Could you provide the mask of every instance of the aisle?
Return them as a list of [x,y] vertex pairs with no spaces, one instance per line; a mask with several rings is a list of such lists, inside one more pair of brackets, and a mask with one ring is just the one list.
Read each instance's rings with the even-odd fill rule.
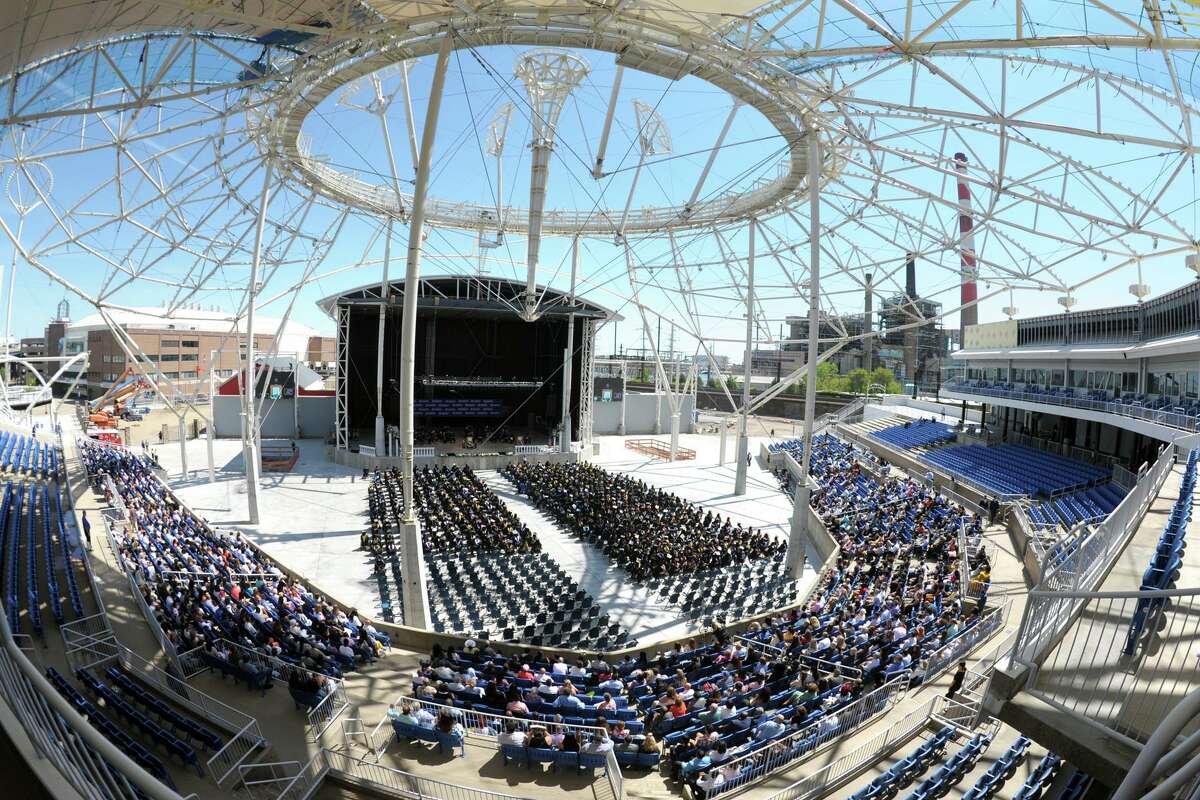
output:
[[679,608],[661,601],[647,589],[631,581],[623,571],[613,565],[604,553],[566,533],[547,516],[518,494],[509,482],[496,471],[478,471],[477,475],[538,537],[545,551],[558,562],[562,569],[598,602],[613,621],[617,621],[642,645],[685,635],[692,630],[682,616]]

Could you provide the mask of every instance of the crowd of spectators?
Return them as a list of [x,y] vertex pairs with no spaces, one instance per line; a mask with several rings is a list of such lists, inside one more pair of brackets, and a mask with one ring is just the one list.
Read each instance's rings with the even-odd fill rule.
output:
[[389,643],[387,637],[359,619],[354,610],[345,611],[308,590],[301,581],[286,576],[275,563],[258,553],[239,533],[215,531],[184,507],[150,471],[145,459],[123,448],[81,441],[78,447],[89,474],[97,484],[108,486],[105,477],[111,477],[132,522],[131,529],[116,542],[122,567],[137,578],[143,596],[166,636],[180,653],[200,647],[227,660],[234,656],[226,641],[333,677],[377,657]]
[[[414,501],[420,521],[424,552],[428,554],[496,552],[509,553],[534,553],[541,549],[537,538],[472,471],[469,466],[443,466],[414,469],[413,486]],[[398,468],[384,471],[374,471],[368,490],[369,515],[371,527],[364,542],[377,556],[394,554],[394,538],[391,533],[403,515],[402,477]]]
[[[895,678],[927,679],[935,653],[979,622],[982,606],[965,606],[960,595],[958,534],[961,523],[969,541],[978,541],[984,521],[936,494],[927,484],[862,466],[867,456],[831,436],[817,438],[812,468],[820,483],[812,504],[839,545],[839,556],[822,575],[807,604],[750,626],[741,638],[731,639],[718,628],[711,637],[608,664],[602,656],[571,663],[530,650],[508,657],[470,640],[453,652],[437,648],[413,680],[416,697],[449,708],[472,708],[509,718],[503,737],[529,737],[534,724],[552,732],[556,723],[600,724],[617,747],[641,747],[645,740],[668,753],[671,773],[691,786],[695,797],[711,797],[841,734],[886,707],[882,694],[872,692]],[[647,539],[621,540],[622,546],[649,551],[670,529],[664,508],[671,496],[632,481],[618,482],[596,468],[565,469],[563,465],[518,465],[505,471],[520,490],[573,530],[601,538],[630,518],[640,520]],[[610,500],[609,515],[599,514],[600,504]],[[975,578],[987,582],[987,565]]]
[[753,559],[782,558],[786,544],[759,530],[743,526],[645,482],[609,472],[588,463],[561,464],[523,461],[508,464],[502,473],[538,507],[568,529],[598,547],[635,580],[640,581],[724,567]]

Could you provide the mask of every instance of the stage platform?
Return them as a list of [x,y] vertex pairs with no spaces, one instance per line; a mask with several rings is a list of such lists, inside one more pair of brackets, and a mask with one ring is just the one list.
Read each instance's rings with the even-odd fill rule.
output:
[[[179,477],[179,444],[155,446],[170,483],[184,502],[216,525],[239,529],[286,567],[308,577],[315,586],[345,604],[379,616],[379,598],[368,555],[358,550],[360,534],[366,524],[366,486],[359,468],[331,462],[323,441],[300,440],[299,458],[291,472],[263,475],[260,499],[261,523],[249,526],[239,441],[216,440],[217,481],[209,484],[206,469],[205,440],[188,442],[188,462],[194,473],[187,481]],[[623,472],[780,538],[786,537],[791,503],[778,489],[774,477],[756,462],[750,466],[746,496],[733,496],[734,464],[716,465],[720,442],[715,435],[682,435],[681,444],[697,452],[695,461],[664,462],[625,448],[624,437],[599,437],[599,454],[590,459],[609,470]],[[513,491],[511,486],[496,470],[479,470],[479,475],[538,536],[547,552],[643,645],[691,633],[679,609],[665,603],[612,567],[602,552],[567,535]],[[816,571],[807,567],[801,589],[815,580]],[[752,452],[759,444],[752,439]]]

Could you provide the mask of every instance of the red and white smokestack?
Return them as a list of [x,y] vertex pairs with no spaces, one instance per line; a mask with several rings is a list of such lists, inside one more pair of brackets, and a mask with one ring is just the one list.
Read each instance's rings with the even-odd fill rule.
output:
[[976,283],[977,269],[973,230],[974,225],[971,194],[966,180],[967,170],[967,156],[960,152],[955,154],[955,168],[958,175],[957,186],[959,217],[960,247],[960,274],[961,278],[960,301],[963,307],[960,312],[960,337],[966,326],[978,324],[978,311],[975,302],[978,296]]

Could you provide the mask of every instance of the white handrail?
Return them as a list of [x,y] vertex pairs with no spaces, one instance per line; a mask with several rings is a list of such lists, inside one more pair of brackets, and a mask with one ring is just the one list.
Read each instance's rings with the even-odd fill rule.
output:
[[[708,797],[742,787],[776,771],[814,754],[826,745],[842,738],[898,701],[907,691],[909,684],[909,674],[905,672],[846,706],[833,711],[828,715],[786,736],[772,740],[763,748],[729,760],[722,765],[722,770],[734,776],[719,787],[709,790]],[[741,765],[747,765],[751,768],[744,771]],[[834,726],[826,730],[832,720]]]
[[[6,614],[0,614],[0,644],[5,652],[0,658],[0,683],[10,707],[20,720],[27,733],[46,757],[53,761],[60,769],[64,766],[63,758],[66,754],[63,742],[49,738],[48,720],[36,721],[25,719],[30,703],[45,703],[74,733],[148,797],[154,800],[181,800],[180,795],[153,777],[88,723],[30,662],[16,645],[8,625]],[[26,681],[29,685],[25,692],[11,682],[18,679]],[[77,780],[71,780],[72,785],[83,791]],[[10,672],[14,667],[19,676]]]
[[[1102,523],[1080,538],[1065,555],[1050,550],[1043,564],[1042,580],[1030,595],[1013,649],[1013,659],[1031,668],[1039,664],[1053,644],[1070,625],[1088,597],[1097,596],[1090,591],[1098,586],[1137,529],[1175,462],[1174,447],[1165,447],[1154,465],[1140,483]],[[1046,597],[1044,601],[1035,602],[1035,597]],[[1059,558],[1056,563],[1050,564],[1051,558]]]
[[846,783],[868,766],[877,762],[911,738],[928,724],[939,696],[931,698],[918,710],[908,713],[885,730],[853,750],[768,797],[767,800],[815,800]]

